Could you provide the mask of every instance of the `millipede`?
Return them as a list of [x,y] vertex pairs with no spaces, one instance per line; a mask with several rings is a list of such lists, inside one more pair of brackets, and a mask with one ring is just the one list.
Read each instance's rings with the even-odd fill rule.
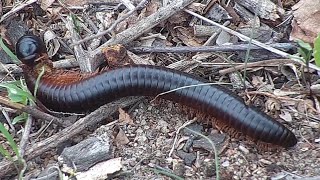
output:
[[145,65],[126,65],[109,70],[104,70],[94,73],[79,74],[79,72],[52,68],[52,63],[47,56],[43,43],[40,38],[34,35],[25,35],[19,39],[16,45],[16,53],[18,57],[23,63],[22,67],[25,80],[29,90],[33,93],[35,86],[36,80],[39,75],[40,67],[45,67],[45,73],[40,79],[36,95],[37,99],[49,109],[62,112],[81,112],[93,110],[104,104],[109,103],[123,97],[132,96],[139,96],[156,97],[158,94],[163,93],[159,98],[172,101],[191,108],[202,113],[217,119],[218,124],[222,124],[233,129],[243,135],[248,137],[254,141],[281,146],[286,148],[294,146],[297,142],[296,136],[288,128],[265,113],[253,106],[246,105],[242,99],[230,90],[222,86],[216,84],[201,86],[193,86],[186,88],[178,88],[181,87],[206,83],[208,81],[199,77],[180,71],[159,66]]

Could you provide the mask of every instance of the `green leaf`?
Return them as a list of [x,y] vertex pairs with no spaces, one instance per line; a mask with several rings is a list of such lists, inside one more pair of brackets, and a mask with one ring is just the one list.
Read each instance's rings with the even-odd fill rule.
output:
[[21,64],[20,60],[19,60],[15,54],[4,44],[2,37],[0,37],[0,46],[4,51],[11,59],[15,64]]
[[297,40],[298,46],[299,44],[298,52],[303,58],[306,63],[308,63],[311,58],[312,54],[312,49],[311,45],[300,40]]
[[309,51],[312,51],[312,48],[310,44],[305,42],[301,40],[297,40],[298,45],[302,48]]
[[9,144],[19,159],[20,159],[20,156],[18,148],[13,138],[9,132],[7,130],[1,122],[0,125],[0,132],[2,133],[9,143]]
[[12,122],[13,125],[18,123],[26,121],[28,117],[28,114],[27,113],[23,113],[19,115],[14,118]]
[[[29,100],[34,100],[34,97],[28,92],[23,90],[15,84],[13,83],[0,83],[0,87],[2,87],[7,88],[9,96],[9,97],[13,97],[15,101],[13,102],[17,102],[22,103],[26,105],[27,101],[26,98],[31,99]],[[22,101],[17,101],[20,99],[16,96],[21,96],[20,100]]]
[[298,48],[297,50],[300,55],[302,56],[304,61],[306,61],[307,54],[305,52],[302,48]]
[[23,96],[11,93],[8,94],[9,99],[13,102],[20,103],[26,105],[26,102],[27,98]]
[[1,144],[0,146],[0,153],[6,158],[12,161],[13,161],[13,159],[9,152],[5,149],[4,148]]
[[320,66],[320,32],[314,42],[314,46],[313,53],[315,54],[313,54],[315,59],[315,63],[319,68]]
[[79,33],[80,31],[80,26],[81,28],[80,23],[80,21],[78,17],[76,15],[72,14],[71,13],[71,17],[73,21],[74,27],[75,30],[77,30],[75,31]]

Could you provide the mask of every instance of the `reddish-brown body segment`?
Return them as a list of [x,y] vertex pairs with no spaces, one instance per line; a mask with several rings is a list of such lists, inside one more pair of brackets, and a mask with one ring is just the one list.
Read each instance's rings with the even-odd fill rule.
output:
[[[37,93],[37,98],[48,108],[56,111],[69,112],[77,112],[93,110],[104,104],[111,102],[122,97],[133,96],[150,96],[154,97],[160,93],[166,92],[184,86],[202,84],[206,81],[192,75],[163,67],[144,65],[130,65],[108,71],[104,71],[91,75],[86,75],[82,76],[77,73],[59,73],[63,70],[48,72],[41,78]],[[293,133],[283,125],[264,113],[253,107],[245,105],[242,99],[229,90],[219,85],[205,85],[180,89],[160,96],[161,98],[173,101],[190,107],[200,112],[216,118],[224,124],[238,131],[254,140],[274,144],[285,147],[292,147],[297,143],[297,139]],[[32,67],[24,65],[24,75],[29,89],[33,92],[38,74]]]

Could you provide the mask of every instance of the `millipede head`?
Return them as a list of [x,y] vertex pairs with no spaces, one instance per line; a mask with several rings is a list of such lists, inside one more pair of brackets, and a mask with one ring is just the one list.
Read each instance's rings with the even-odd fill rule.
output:
[[40,54],[46,53],[45,46],[42,40],[38,37],[34,35],[25,35],[20,38],[16,44],[16,52],[17,56],[24,64],[28,65],[32,65],[36,62],[34,61],[42,55]]

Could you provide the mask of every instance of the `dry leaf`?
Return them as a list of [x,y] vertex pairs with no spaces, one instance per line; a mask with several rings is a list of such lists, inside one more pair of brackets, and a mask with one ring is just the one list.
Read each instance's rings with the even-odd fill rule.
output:
[[296,5],[292,7],[293,11],[294,19],[292,22],[292,28],[293,28],[290,36],[290,40],[295,40],[299,39],[312,44],[317,35],[320,31],[320,1],[316,0],[300,0]]
[[310,88],[311,90],[314,94],[320,94],[320,84],[314,84],[313,86],[312,84]]
[[41,2],[40,6],[43,10],[47,10],[47,8],[49,8],[55,0],[43,0],[39,1]]
[[202,45],[202,41],[195,37],[193,33],[193,29],[191,28],[179,27],[181,28],[178,28],[174,29],[176,30],[176,37],[180,40],[185,44],[188,46],[192,46],[195,47],[200,46]]
[[236,2],[240,4],[249,10],[253,12],[263,19],[268,19],[274,21],[280,18],[280,16],[283,16],[285,12],[284,9],[283,9],[272,2],[273,1],[267,0],[236,0]]
[[287,122],[292,122],[292,118],[291,114],[287,111],[282,111],[280,115],[279,116],[280,118]]
[[280,66],[280,69],[283,75],[287,77],[286,78],[289,80],[293,80],[291,81],[297,80],[300,84],[299,79],[300,72],[299,72],[294,64],[285,64],[287,65]]
[[273,111],[277,110],[277,111],[281,109],[281,107],[280,102],[276,99],[272,98],[268,98],[268,99],[265,104],[266,108],[271,111]]
[[[135,13],[126,18],[122,21],[119,23],[118,24],[115,29],[115,32],[118,33],[123,31],[130,27],[134,26],[139,20],[139,17]],[[117,18],[119,19],[120,18],[126,15],[125,11],[119,14]]]
[[44,33],[44,41],[46,46],[48,50],[48,55],[49,57],[53,57],[58,51],[60,47],[60,44],[57,38],[56,39],[56,35],[50,30],[49,30]]
[[191,3],[188,7],[188,9],[194,12],[199,13],[200,11],[200,13],[204,12],[204,10],[206,7],[206,5],[201,3]]
[[133,125],[134,123],[132,119],[129,114],[124,111],[123,109],[119,108],[119,121],[121,125],[123,125],[128,124]]
[[161,6],[159,1],[155,0],[151,0],[148,4],[141,12],[139,16],[140,19],[142,19],[142,18],[150,16],[150,15],[155,13]]
[[130,142],[123,130],[120,128],[119,127],[119,131],[117,135],[116,136],[115,140],[117,145],[124,145],[129,143]]
[[306,112],[311,113],[312,111],[312,109],[310,108],[314,107],[314,102],[312,100],[308,99],[307,99],[303,101],[300,101],[297,105],[297,111],[300,112]]
[[121,170],[123,166],[122,167],[121,161],[121,157],[112,159],[102,162],[99,163],[90,168],[89,170],[84,172],[80,172],[76,174],[76,178],[79,180],[102,180],[110,178],[110,177],[107,176],[110,175]]
[[114,22],[115,21],[113,15],[114,17],[114,13],[112,12],[108,12],[109,11],[105,12],[97,12],[95,16],[96,16],[97,20],[101,21],[100,22],[99,25],[102,25],[104,29],[108,29]]
[[258,87],[266,83],[263,82],[263,77],[259,76],[254,76],[253,74],[252,79],[252,84],[254,87]]
[[72,6],[82,6],[86,4],[88,4],[88,0],[66,0],[63,2],[67,5]]
[[224,45],[230,43],[231,38],[230,34],[224,31],[221,31],[221,32],[218,36],[216,40],[216,44],[219,45]]
[[307,125],[315,129],[320,129],[320,123],[316,122],[309,121],[305,122],[309,124]]
[[185,12],[180,12],[178,13],[177,13],[171,16],[168,20],[171,24],[176,25],[180,25],[184,22],[187,22],[189,19],[188,13],[187,15]]

